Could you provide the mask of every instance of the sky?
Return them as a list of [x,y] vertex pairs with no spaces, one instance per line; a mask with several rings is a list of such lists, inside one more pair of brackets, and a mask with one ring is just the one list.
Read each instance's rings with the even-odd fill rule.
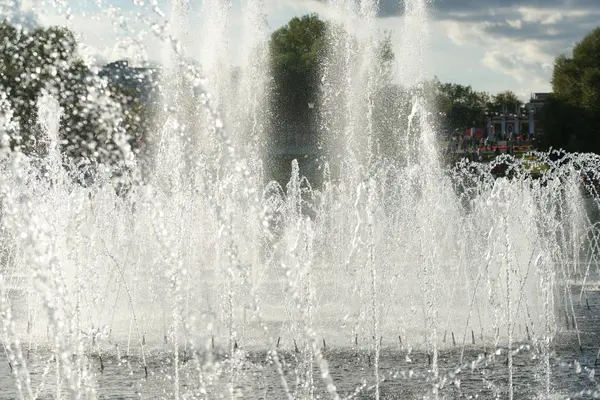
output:
[[[509,89],[526,99],[530,93],[549,91],[554,58],[560,54],[569,54],[574,45],[600,24],[600,0],[405,0],[410,2],[427,1],[427,18],[420,22],[428,33],[427,38],[418,40],[425,45],[426,62],[423,67],[427,76],[437,76],[441,81],[471,85],[474,89],[495,93]],[[97,64],[121,58],[141,58],[153,61],[160,60],[163,46],[155,34],[169,19],[173,0],[0,0],[0,12],[26,25],[67,25],[77,34],[82,44],[79,52],[88,62]],[[264,3],[268,32],[283,26],[290,18],[308,13],[318,13],[323,19],[350,18],[346,13],[342,13],[330,3],[349,0],[244,0],[253,4]],[[404,57],[404,0],[380,0],[378,14],[374,24],[379,31],[390,31],[396,55],[397,70],[402,71],[404,64],[412,62]],[[212,7],[221,0],[190,0],[186,21],[182,23],[188,33],[187,44],[191,57],[199,59],[206,53],[206,41],[202,39],[210,36],[201,27],[206,7]],[[232,0],[224,27],[216,27],[227,41],[232,64],[239,63],[247,33],[241,28],[244,17],[242,0]]]

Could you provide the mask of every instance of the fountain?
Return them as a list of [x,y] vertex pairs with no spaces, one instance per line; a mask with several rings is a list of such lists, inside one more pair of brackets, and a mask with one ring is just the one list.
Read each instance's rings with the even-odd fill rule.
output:
[[[574,153],[556,161],[552,154],[538,154],[538,161],[552,168],[535,180],[523,160],[511,160],[512,178],[494,178],[490,166],[466,162],[453,169],[444,165],[437,148],[433,121],[421,85],[426,65],[427,1],[406,0],[400,73],[408,89],[405,125],[393,127],[400,154],[396,160],[378,155],[373,99],[380,78],[374,61],[377,0],[330,0],[330,6],[344,16],[328,33],[329,50],[323,62],[322,94],[319,103],[323,181],[318,189],[305,179],[296,160],[287,185],[263,181],[268,71],[267,28],[261,20],[267,8],[262,0],[243,0],[244,67],[235,85],[229,80],[226,32],[229,9],[227,1],[205,0],[202,9],[202,70],[189,63],[188,50],[195,45],[187,24],[188,3],[183,0],[173,0],[170,18],[158,32],[165,45],[161,89],[163,122],[148,140],[152,162],[143,174],[124,137],[113,138],[123,158],[118,168],[125,191],[115,191],[111,165],[89,168],[93,178],[83,186],[62,162],[59,136],[61,108],[50,92],[37,99],[46,150],[38,158],[6,150],[1,154],[2,246],[0,277],[0,380],[10,398],[164,397],[169,398],[450,398],[476,396],[487,398],[554,398],[598,395],[594,369],[597,360],[598,254],[597,201],[592,180],[581,182],[582,171],[597,179],[598,156]],[[18,132],[5,93],[0,104],[2,137]]]

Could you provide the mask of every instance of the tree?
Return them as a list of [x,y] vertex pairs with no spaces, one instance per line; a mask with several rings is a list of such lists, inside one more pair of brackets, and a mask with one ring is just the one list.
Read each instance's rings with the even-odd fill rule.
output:
[[570,151],[589,151],[600,153],[600,28],[596,28],[574,47],[572,57],[560,55],[555,60],[552,82],[553,93],[540,113],[540,118],[545,134],[544,143],[546,147],[563,148]]
[[488,110],[493,112],[504,113],[504,112],[511,113],[517,113],[517,111],[523,104],[515,93],[511,91],[505,91],[492,96],[491,101],[487,105]]
[[564,149],[570,151],[589,151],[586,148],[586,142],[583,140],[585,136],[576,134],[579,132],[584,132],[590,128],[587,125],[590,118],[585,110],[553,94],[545,103],[543,108],[539,112],[538,118],[544,130],[544,135],[542,138],[541,146],[546,149],[552,147],[556,149]]
[[485,119],[486,108],[490,102],[488,93],[475,91],[471,86],[467,86],[451,83],[442,83],[436,78],[429,84],[428,95],[433,97],[431,101],[439,114],[442,129],[451,134],[457,131],[463,132],[467,129],[481,124]]
[[276,120],[283,120],[287,122],[302,122],[307,118],[308,110],[307,104],[317,102],[319,82],[319,67],[322,54],[325,48],[324,44],[326,24],[315,14],[292,18],[288,24],[273,33],[270,41],[271,69],[273,76],[273,86],[272,107]]
[[378,69],[376,75],[377,81],[376,85],[378,89],[391,85],[393,78],[393,70],[395,66],[395,56],[391,39],[391,31],[385,31],[381,40],[377,44],[375,55],[378,61],[377,65]]
[[126,132],[124,126],[124,117],[121,105],[115,99],[111,97],[105,83],[96,75],[80,60],[76,60],[70,66],[65,77],[58,82],[51,88],[57,97],[64,114],[61,123],[60,137],[63,141],[62,152],[66,157],[65,161],[77,164],[83,161],[91,160],[112,165],[119,163],[123,158],[122,149],[117,142],[121,140],[120,136],[125,140]]
[[72,32],[61,27],[38,28],[31,30],[25,30],[3,22],[0,26],[0,90],[7,93],[14,116],[15,121],[20,127],[11,139],[10,144],[13,149],[18,149],[26,154],[43,156],[45,149],[40,140],[43,133],[37,117],[37,100],[44,91],[50,93],[58,102],[62,110],[59,136],[62,142],[61,149],[67,164],[77,164],[83,159],[91,159],[102,162],[115,162],[121,158],[121,148],[114,142],[115,134],[123,133],[123,120],[119,104],[110,98],[110,92],[100,78],[93,73],[77,56],[77,43]]
[[59,28],[37,29],[30,31],[21,30],[5,22],[0,24],[0,89],[8,94],[14,114],[15,122],[19,123],[21,136],[12,138],[11,147],[21,147],[24,152],[33,152],[37,140],[37,106],[36,101],[42,90],[50,86],[55,86],[69,76],[76,44],[74,37],[69,31]]
[[[315,13],[299,17],[294,17],[287,24],[273,33],[269,44],[271,60],[271,72],[273,77],[272,92],[272,109],[275,121],[280,120],[296,123],[305,123],[311,114],[309,104],[316,104],[319,99],[322,73],[322,64],[326,51],[330,50],[327,41],[327,31],[335,31],[337,35],[349,35],[349,32],[342,32],[343,28],[330,22],[322,21]],[[386,32],[382,40],[378,42],[375,50],[379,63],[378,86],[381,87],[390,83],[394,58],[390,33]],[[358,45],[356,38],[350,38],[354,43]]]

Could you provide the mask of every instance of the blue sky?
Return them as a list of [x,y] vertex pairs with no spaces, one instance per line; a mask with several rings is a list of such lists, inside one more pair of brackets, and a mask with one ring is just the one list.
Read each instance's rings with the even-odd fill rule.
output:
[[[441,80],[473,85],[474,89],[495,92],[510,89],[525,97],[532,92],[549,90],[553,59],[557,54],[568,53],[574,44],[600,23],[600,0],[429,0],[427,55],[427,75],[437,75]],[[88,60],[99,62],[114,60],[132,54],[133,43],[141,43],[149,60],[160,59],[161,44],[151,32],[151,25],[160,26],[169,18],[172,0],[19,0],[19,17],[45,25],[66,24],[78,34],[83,44],[81,52]],[[324,18],[344,18],[327,1],[313,0],[264,0],[269,29],[273,30],[284,24],[293,16],[316,12]],[[376,23],[377,29],[393,31],[392,41],[396,49],[400,49],[403,23],[403,0],[380,0],[379,14]],[[230,46],[231,62],[235,63],[240,50],[236,45],[244,40],[240,27],[243,17],[239,0],[233,0],[229,13],[229,21],[226,33]],[[200,56],[193,47],[203,39],[193,32],[200,32],[202,0],[191,0],[187,21],[191,39],[190,54]],[[399,69],[404,61],[397,50]],[[153,11],[153,3],[164,15]]]

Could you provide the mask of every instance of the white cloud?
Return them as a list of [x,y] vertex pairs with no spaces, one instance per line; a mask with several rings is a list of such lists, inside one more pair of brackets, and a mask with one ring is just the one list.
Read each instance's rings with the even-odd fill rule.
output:
[[525,96],[534,91],[545,91],[549,90],[549,83],[545,76],[540,75],[541,66],[534,63],[529,62],[526,58],[516,53],[506,53],[499,50],[493,50],[486,53],[481,62],[486,67],[492,70],[510,77],[516,81],[518,85],[511,87],[515,92],[521,96]]
[[521,14],[523,20],[527,22],[538,23],[545,25],[552,25],[566,19],[574,19],[584,17],[590,13],[590,10],[578,9],[568,9],[564,8],[560,9],[548,9],[528,7],[520,7],[516,10]]
[[348,14],[341,12],[339,8],[335,7],[328,3],[316,0],[267,0],[270,19],[277,23],[272,27],[275,29],[284,24],[294,16],[302,15],[310,13],[317,13],[323,19],[338,21],[343,22],[348,20]]
[[523,24],[521,20],[507,20],[508,25],[516,29],[521,29]]
[[482,28],[477,24],[467,24],[455,21],[442,21],[435,24],[442,26],[445,31],[445,34],[456,44],[460,46],[479,46],[484,44],[480,35]]
[[86,6],[75,11],[70,7],[56,7],[49,6],[33,8],[41,26],[65,26],[74,32],[79,42],[79,53],[87,63],[99,65],[112,61],[125,58],[136,63],[160,60],[162,49],[166,46],[157,34],[167,21],[162,12],[158,8],[155,12],[139,7],[117,7],[105,1],[101,2],[102,7],[94,5],[92,1],[87,1]]
[[0,4],[0,15],[7,19],[11,23],[20,26],[25,29],[33,29],[39,26],[39,22],[34,11],[34,7],[35,5],[32,0],[13,0],[6,3],[4,2]]
[[565,52],[578,40],[582,38],[600,17],[600,9],[568,8],[568,4],[561,7],[511,7],[476,13],[463,12],[460,16],[449,12],[440,23],[444,27],[447,37],[458,47],[468,47],[474,52],[479,53],[481,66],[497,74],[496,80],[503,81],[506,88],[525,95],[531,92],[550,90],[550,81],[555,55]]
[[487,35],[481,30],[480,35],[484,43],[485,53],[480,62],[483,66],[507,77],[506,86],[524,97],[532,92],[549,91],[551,70],[547,67],[552,65],[555,55],[545,50],[543,43],[536,40],[515,40],[507,38],[499,38]]

